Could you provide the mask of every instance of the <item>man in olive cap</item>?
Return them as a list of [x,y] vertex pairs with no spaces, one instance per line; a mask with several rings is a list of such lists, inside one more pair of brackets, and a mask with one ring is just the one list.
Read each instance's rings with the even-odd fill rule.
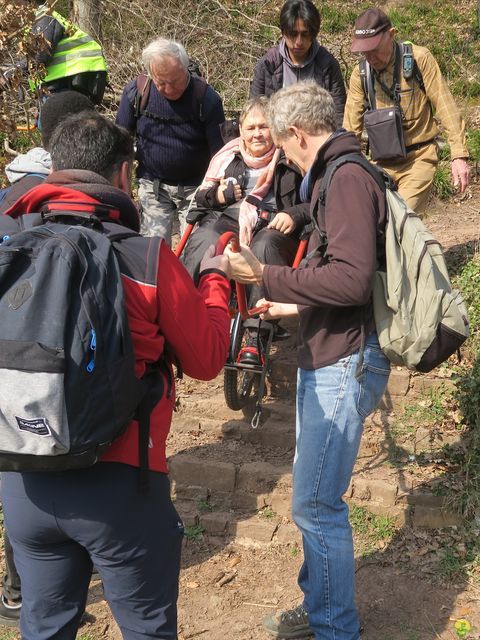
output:
[[[344,127],[353,132],[360,138],[365,124],[369,138],[372,159],[384,168],[397,182],[400,194],[417,213],[422,213],[426,207],[438,160],[436,140],[439,130],[433,115],[441,122],[450,146],[453,183],[462,192],[468,187],[470,170],[467,162],[468,154],[466,146],[464,121],[435,59],[429,50],[408,42],[400,43],[395,40],[396,31],[387,15],[379,9],[371,8],[360,15],[355,22],[352,52],[363,54],[363,58],[354,69],[351,77],[344,118]],[[384,129],[383,121],[396,116],[397,127],[392,124],[393,129]],[[398,149],[403,146],[399,153],[392,153],[392,140],[398,135]],[[380,135],[376,136],[377,126],[372,129],[368,125],[373,121],[376,125],[381,122]]]

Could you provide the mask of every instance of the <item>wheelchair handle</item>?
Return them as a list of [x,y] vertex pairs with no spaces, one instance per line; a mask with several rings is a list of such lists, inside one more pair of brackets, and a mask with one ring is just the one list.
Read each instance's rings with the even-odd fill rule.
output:
[[187,242],[191,234],[195,224],[188,223],[185,228],[183,235],[174,251],[174,253],[178,259],[180,257]]
[[[260,315],[269,309],[270,305],[266,305],[262,307],[255,307],[252,309],[247,309],[247,302],[245,286],[237,281],[236,284],[236,289],[238,309],[243,320]],[[225,232],[218,240],[215,247],[215,254],[219,255],[223,253],[227,245],[230,244],[232,252],[239,253],[241,249],[238,236],[232,232]]]

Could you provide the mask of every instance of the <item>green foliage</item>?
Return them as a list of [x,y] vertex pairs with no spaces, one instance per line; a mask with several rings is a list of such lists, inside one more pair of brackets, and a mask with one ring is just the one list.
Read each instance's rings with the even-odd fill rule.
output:
[[197,541],[201,539],[203,535],[203,528],[199,525],[193,525],[191,526],[185,527],[185,538],[190,541]]
[[443,200],[450,198],[453,194],[454,190],[450,168],[448,164],[444,162],[440,162],[437,167],[433,182],[433,193],[438,197]]
[[450,159],[450,145],[446,142],[444,142],[439,145],[438,152],[438,156],[440,161],[449,161]]
[[454,626],[456,634],[459,639],[466,639],[471,629],[471,625],[466,619],[460,619],[456,621]]
[[467,146],[471,160],[477,165],[480,163],[480,129],[473,130],[469,130],[467,133]]
[[371,6],[370,4],[365,2],[360,5],[352,8],[345,4],[343,5],[341,10],[332,4],[324,4],[321,10],[321,15],[322,19],[321,26],[322,33],[337,34],[346,31],[350,31],[356,19],[361,12]]
[[462,542],[452,544],[452,541],[444,540],[441,545],[438,551],[438,574],[444,579],[451,582],[455,582],[459,580],[467,580],[474,584],[478,582],[480,575],[479,571],[480,565],[480,543],[478,538],[479,530],[470,526],[461,531]]
[[362,546],[366,551],[370,551],[376,548],[379,542],[388,542],[393,536],[396,530],[396,526],[395,519],[388,516],[376,515],[370,512],[365,508],[353,504],[350,507],[350,522],[353,530],[356,535],[362,538]]
[[[438,448],[439,432],[443,424],[448,421],[452,422],[451,412],[456,409],[456,402],[452,389],[442,386],[433,388],[424,394],[418,401],[404,406],[402,410],[392,422],[387,432],[388,446],[388,462],[393,466],[402,466],[409,461],[424,462],[426,457]],[[455,420],[460,423],[460,416]]]
[[480,253],[476,252],[471,259],[466,264],[454,280],[454,286],[458,288],[462,293],[468,308],[471,336],[468,343],[469,349],[475,352],[480,349]]
[[465,299],[468,309],[471,335],[463,350],[469,361],[473,361],[473,367],[468,361],[459,372],[456,379],[456,400],[460,409],[466,429],[463,448],[454,452],[455,457],[454,461],[458,466],[459,472],[463,480],[460,490],[452,497],[453,505],[468,518],[476,517],[480,512],[480,360],[479,356],[480,350],[480,255],[477,250],[461,269],[453,281],[454,286],[460,289]]
[[276,512],[271,509],[270,507],[266,507],[259,512],[259,515],[267,520],[275,518],[277,516]]
[[473,367],[465,369],[464,373],[458,376],[457,383],[458,392],[457,397],[462,414],[469,432],[465,433],[463,450],[457,461],[463,480],[461,488],[453,498],[453,504],[468,518],[476,517],[480,512],[480,383],[480,359],[477,359]]
[[430,390],[426,397],[419,402],[405,407],[404,412],[404,418],[413,430],[417,425],[437,425],[442,423],[446,417],[448,401],[451,396],[451,391],[443,387]]
[[204,500],[199,500],[198,505],[200,511],[203,512],[209,512],[213,511],[213,506],[209,503],[208,499]]
[[454,94],[467,98],[478,96],[480,89],[480,80],[478,72],[480,61],[479,33],[473,11],[463,10],[455,3],[447,3],[442,0],[425,0],[420,3],[415,0],[410,0],[397,9],[393,9],[388,12],[393,24],[397,29],[399,39],[411,39],[415,43],[429,48],[435,57]]

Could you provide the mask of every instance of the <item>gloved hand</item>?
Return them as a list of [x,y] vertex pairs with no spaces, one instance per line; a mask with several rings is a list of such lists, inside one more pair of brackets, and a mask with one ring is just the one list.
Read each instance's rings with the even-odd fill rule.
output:
[[202,260],[200,264],[200,269],[199,273],[201,274],[203,271],[213,269],[222,271],[229,280],[230,278],[230,269],[229,260],[227,256],[223,254],[215,255],[215,246],[211,245],[206,251]]

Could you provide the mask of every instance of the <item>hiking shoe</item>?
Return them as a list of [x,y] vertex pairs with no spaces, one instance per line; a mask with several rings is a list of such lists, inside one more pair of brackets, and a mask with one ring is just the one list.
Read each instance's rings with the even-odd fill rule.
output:
[[247,347],[242,348],[239,354],[238,359],[238,363],[245,364],[259,366],[261,365],[259,352],[256,347],[245,346]]
[[11,605],[6,603],[5,599],[2,594],[0,597],[0,625],[3,626],[15,627],[19,627],[19,623],[21,610],[21,603]]
[[263,620],[263,625],[267,632],[276,638],[284,640],[300,638],[313,638],[314,635],[309,626],[308,621],[308,615],[302,604],[293,609],[274,613]]
[[263,366],[264,360],[263,355],[259,353],[259,344],[258,333],[253,331],[248,331],[246,338],[245,345],[239,352],[237,360],[239,363],[258,366]]

